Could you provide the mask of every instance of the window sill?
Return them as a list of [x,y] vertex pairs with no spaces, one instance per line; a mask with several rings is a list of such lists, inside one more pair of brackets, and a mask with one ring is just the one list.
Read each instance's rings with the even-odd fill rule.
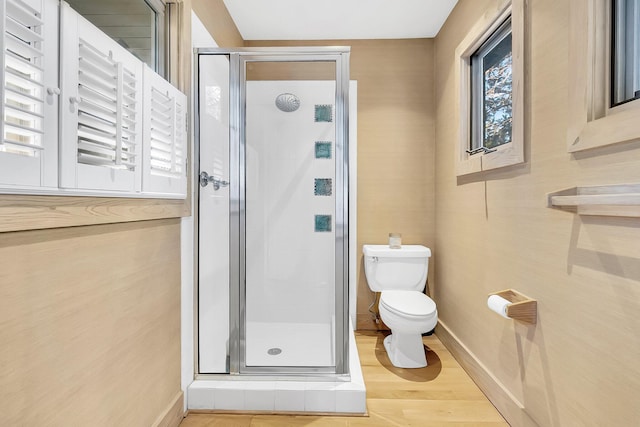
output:
[[480,172],[485,172],[500,168],[524,163],[524,151],[521,144],[516,144],[510,143],[503,146],[498,147],[497,150],[487,153],[479,153],[471,155],[467,154],[466,160],[457,161],[457,166],[456,173],[458,177]]
[[8,232],[43,229],[116,223],[184,217],[190,215],[190,201],[152,198],[92,197],[77,197],[54,195],[13,195],[1,194],[0,199],[0,232]]
[[640,113],[640,102],[635,101],[629,104],[630,108],[595,120],[583,122],[583,126],[578,136],[573,140],[569,140],[568,152],[572,153],[585,150],[634,140],[640,138],[640,121],[637,120]]

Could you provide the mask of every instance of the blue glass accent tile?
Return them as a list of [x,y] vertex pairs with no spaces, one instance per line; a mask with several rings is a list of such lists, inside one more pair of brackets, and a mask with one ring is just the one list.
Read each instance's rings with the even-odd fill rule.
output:
[[316,178],[314,188],[314,195],[319,196],[332,196],[332,178]]
[[333,116],[333,112],[332,105],[326,104],[324,105],[315,105],[315,122],[332,122]]
[[332,143],[325,141],[316,141],[315,144],[315,159],[332,159]]
[[332,216],[330,215],[315,215],[315,232],[331,232],[332,230]]

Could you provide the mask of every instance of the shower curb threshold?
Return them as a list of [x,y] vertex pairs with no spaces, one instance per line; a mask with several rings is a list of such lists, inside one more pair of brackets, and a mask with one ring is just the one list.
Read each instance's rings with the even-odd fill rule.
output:
[[276,413],[289,414],[293,413],[347,415],[366,415],[366,391],[353,331],[351,329],[349,341],[349,355],[350,381],[345,381],[345,378],[315,378],[306,376],[296,380],[287,379],[281,380],[269,378],[244,380],[234,376],[234,380],[220,379],[197,379],[187,387],[187,409],[194,412],[198,411],[235,412],[241,411],[271,414]]

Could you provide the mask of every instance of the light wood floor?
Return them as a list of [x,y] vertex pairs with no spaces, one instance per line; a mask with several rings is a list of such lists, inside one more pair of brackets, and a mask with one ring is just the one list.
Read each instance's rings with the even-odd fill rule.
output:
[[438,339],[435,335],[422,338],[429,350],[427,354],[428,367],[420,369],[399,369],[390,364],[382,343],[385,334],[374,332],[356,332],[356,340],[367,390],[368,417],[345,417],[302,415],[271,415],[189,414],[182,423],[180,427],[203,427],[222,426],[226,427],[255,426],[365,426],[478,427],[508,427],[507,423]]

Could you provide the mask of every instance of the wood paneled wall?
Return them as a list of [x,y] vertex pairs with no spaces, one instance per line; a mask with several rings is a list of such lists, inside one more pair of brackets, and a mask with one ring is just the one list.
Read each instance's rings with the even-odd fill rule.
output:
[[180,270],[179,219],[5,233],[0,234],[0,389],[0,425],[12,426],[19,425],[150,426],[180,394]]
[[435,224],[434,201],[435,160],[433,70],[433,39],[409,39],[404,40],[331,40],[307,42],[273,41],[247,41],[246,46],[351,46],[351,79],[358,81],[358,206],[357,240],[358,244],[358,280],[357,329],[377,329],[368,308],[373,299],[364,275],[361,249],[363,244],[383,244],[388,242],[388,232],[402,232],[403,243],[433,246]]
[[[638,362],[640,351],[640,223],[635,219],[578,216],[546,208],[546,193],[575,186],[640,182],[640,141],[570,155],[565,147],[568,123],[567,92],[572,73],[569,67],[569,0],[528,0],[526,69],[528,73],[525,95],[525,146],[526,165],[485,173],[457,180],[454,165],[456,91],[454,50],[483,12],[496,4],[498,0],[460,0],[435,41],[436,187],[435,297],[442,326],[438,333],[443,341],[449,342],[512,425],[567,426],[631,426],[639,423],[640,368]],[[538,324],[530,326],[503,319],[485,307],[488,293],[510,287],[538,300]]]

